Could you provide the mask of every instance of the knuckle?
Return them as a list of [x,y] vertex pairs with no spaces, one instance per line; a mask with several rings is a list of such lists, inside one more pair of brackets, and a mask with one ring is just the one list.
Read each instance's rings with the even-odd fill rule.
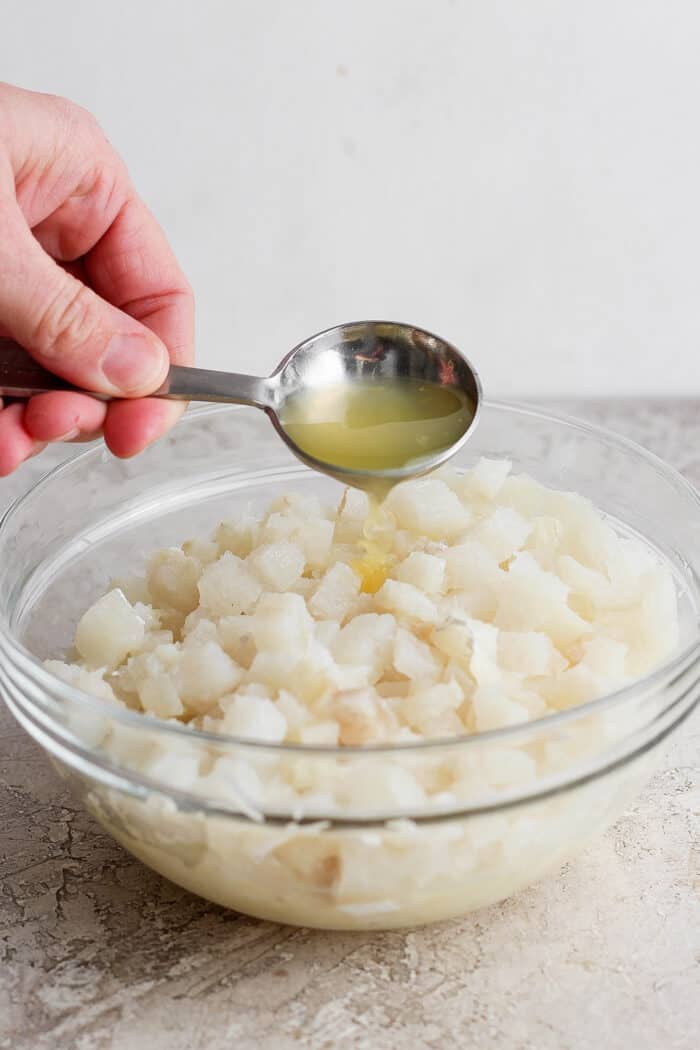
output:
[[60,118],[66,123],[74,127],[86,125],[93,119],[88,111],[78,104],[62,96],[52,95],[50,97],[56,116]]
[[68,129],[76,128],[80,122],[79,114],[80,110],[79,106],[68,99],[61,96],[53,95],[48,97],[50,106],[53,112],[53,116],[55,120]]
[[99,319],[94,308],[93,293],[79,281],[73,278],[61,282],[60,287],[48,300],[39,313],[39,318],[33,333],[33,346],[46,356],[55,358],[73,356],[78,349],[95,340],[99,331]]
[[192,285],[188,279],[184,274],[180,274],[180,285],[178,290],[180,295],[188,305],[192,305],[194,302],[194,291]]
[[98,121],[90,111],[69,99],[59,96],[50,96],[50,101],[53,111],[53,119],[61,131],[61,140],[70,141],[75,138],[82,142],[91,144],[92,148],[103,147],[106,140]]
[[10,126],[9,111],[7,102],[2,93],[0,93],[0,148],[4,148],[4,144],[9,141],[10,133]]

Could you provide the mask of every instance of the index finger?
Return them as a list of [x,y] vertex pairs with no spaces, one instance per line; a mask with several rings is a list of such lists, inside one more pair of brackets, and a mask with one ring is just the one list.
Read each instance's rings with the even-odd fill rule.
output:
[[[172,363],[189,365],[194,357],[194,307],[192,293],[161,229],[143,201],[134,195],[122,208],[108,231],[88,254],[85,260],[86,271],[93,286],[99,294],[153,330],[167,347]],[[104,424],[105,439],[112,452],[121,457],[133,456],[165,433],[180,417],[185,408],[183,404],[147,398],[133,401],[118,401],[110,404]]]
[[194,309],[192,292],[158,223],[143,201],[134,194],[129,196],[107,231],[84,258],[85,271],[94,290],[105,299],[154,331],[166,345],[173,363],[190,364],[194,356]]

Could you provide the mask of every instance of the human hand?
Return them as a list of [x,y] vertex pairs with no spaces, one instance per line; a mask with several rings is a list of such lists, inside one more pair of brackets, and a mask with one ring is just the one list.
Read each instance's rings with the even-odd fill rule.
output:
[[37,395],[25,403],[0,404],[0,476],[6,475],[50,441],[90,439],[102,432],[111,451],[119,457],[132,456],[164,433],[178,418],[184,406],[148,397],[164,380],[170,363],[191,364],[193,357],[193,298],[189,287],[158,224],[132,186],[126,168],[89,113],[62,98],[25,91],[0,82],[0,335],[10,336],[26,348],[41,365],[75,385],[119,399],[107,404],[83,394],[62,391]]

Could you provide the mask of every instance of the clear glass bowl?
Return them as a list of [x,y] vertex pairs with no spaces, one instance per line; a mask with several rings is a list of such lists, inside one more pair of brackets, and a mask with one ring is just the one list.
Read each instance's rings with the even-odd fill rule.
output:
[[[302,467],[285,448],[262,413],[219,407],[190,412],[170,437],[131,462],[117,461],[98,445],[58,468],[13,506],[0,523],[0,689],[14,715],[72,783],[89,811],[128,850],[172,881],[225,906],[275,921],[329,928],[388,928],[442,920],[505,898],[560,864],[616,818],[651,774],[667,736],[689,715],[700,695],[700,499],[680,475],[634,444],[595,427],[518,406],[486,403],[479,429],[453,465],[463,469],[482,455],[511,458],[515,468],[553,486],[587,495],[624,532],[640,535],[669,563],[677,584],[681,611],[681,649],[664,666],[611,696],[526,725],[448,741],[373,748],[275,747],[210,735],[113,708],[57,680],[40,662],[69,646],[78,616],[114,576],[132,571],[149,551],[206,533],[245,506],[266,505],[283,489],[339,496],[337,484]],[[454,770],[471,788],[458,800],[436,790],[434,804],[421,806],[370,800],[329,811],[315,785],[368,783],[389,768],[419,770],[422,779]],[[308,800],[289,810],[256,797],[257,771],[271,766],[309,788]],[[213,768],[224,777],[206,777]]]

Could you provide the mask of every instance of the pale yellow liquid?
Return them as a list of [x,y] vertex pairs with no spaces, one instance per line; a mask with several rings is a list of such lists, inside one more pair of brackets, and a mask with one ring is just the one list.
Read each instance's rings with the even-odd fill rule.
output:
[[375,378],[304,391],[287,399],[280,413],[280,420],[286,432],[303,452],[325,463],[356,471],[378,471],[402,468],[450,447],[463,435],[474,415],[474,406],[466,396],[455,390],[413,379],[379,379]]
[[382,587],[396,561],[392,549],[393,543],[392,520],[377,497],[370,492],[369,512],[363,526],[363,538],[358,541],[363,553],[361,557],[351,562],[351,566],[361,578],[361,590],[365,593],[374,594]]
[[[471,401],[458,391],[413,379],[378,379],[374,378],[349,385],[341,384],[303,392],[288,399],[283,406],[280,419],[287,433],[302,451],[325,463],[357,471],[391,470],[419,463],[423,459],[452,446],[463,434],[473,419],[474,407]],[[385,479],[356,479],[371,495],[370,511],[364,528],[363,557],[352,565],[362,578],[362,590],[373,594],[382,586],[392,566],[391,541],[386,515],[379,501],[392,484]]]

